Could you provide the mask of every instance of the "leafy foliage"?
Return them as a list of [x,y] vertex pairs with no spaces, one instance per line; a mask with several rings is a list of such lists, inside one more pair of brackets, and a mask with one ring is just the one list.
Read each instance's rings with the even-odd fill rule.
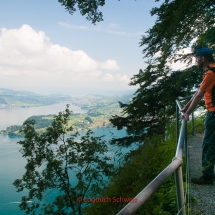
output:
[[[100,215],[101,211],[105,211],[109,214],[116,214],[128,203],[126,202],[114,201],[114,199],[122,197],[123,198],[133,198],[146,186],[171,162],[176,150],[175,140],[176,134],[176,128],[174,121],[166,125],[166,139],[162,140],[157,134],[146,139],[146,142],[131,153],[125,158],[125,163],[119,170],[116,176],[112,178],[109,186],[103,192],[102,197],[108,197],[113,201],[102,203],[98,202],[85,209],[88,215]],[[135,214],[143,214],[145,215],[150,214],[155,215],[159,214],[166,215],[177,214],[176,199],[176,190],[174,178],[172,174],[164,183],[144,204]],[[202,117],[198,117],[194,119],[195,131],[197,132],[203,132],[204,121]],[[183,177],[185,178],[186,174],[185,161],[183,164]],[[191,120],[188,124],[188,134],[191,135]],[[186,188],[186,183],[183,184]]]
[[140,85],[129,105],[121,103],[120,104],[125,116],[114,115],[110,120],[118,129],[122,129],[125,125],[127,129],[128,136],[123,138],[114,139],[113,142],[119,145],[129,145],[135,142],[143,142],[147,136],[151,136],[155,134],[161,135],[165,139],[165,127],[167,123],[171,121],[171,119],[175,118],[175,100],[179,97],[183,97],[192,95],[193,87],[197,88],[203,74],[198,68],[194,66],[183,71],[172,71],[167,67],[164,69],[157,66],[156,62],[150,61],[147,67],[144,71],[140,69],[139,74],[135,75],[132,79],[131,85]]
[[[102,140],[102,137],[94,137],[92,132],[88,131],[85,136],[81,136],[80,141],[75,141],[75,139],[79,134],[77,133],[68,137],[66,134],[70,131],[72,131],[72,127],[68,126],[68,123],[70,112],[67,105],[66,110],[55,116],[51,125],[45,132],[38,134],[35,130],[34,121],[26,121],[22,130],[25,135],[25,139],[18,142],[22,147],[20,151],[27,160],[26,171],[21,179],[15,180],[14,184],[18,192],[28,189],[28,195],[22,197],[20,208],[26,212],[26,214],[72,214],[77,214],[81,215],[85,203],[81,202],[76,200],[90,195],[92,196],[101,193],[102,188],[106,186],[107,182],[107,177],[113,174],[114,170],[111,158],[106,155],[107,151],[108,151],[106,143]],[[51,198],[49,193],[55,191],[56,195]],[[32,200],[32,204],[28,202]]]
[[[174,54],[181,49],[189,46],[193,39],[206,32],[213,26],[215,19],[215,12],[214,2],[209,0],[200,0],[197,2],[194,0],[187,1],[185,0],[165,0],[163,4],[159,7],[160,8],[156,7],[151,10],[151,15],[157,15],[157,20],[153,27],[147,31],[148,35],[143,37],[139,45],[144,46],[143,53],[149,57],[153,57],[155,53],[160,52],[165,59]],[[189,57],[193,55],[190,53]]]
[[[192,95],[193,90],[201,81],[202,72],[194,66],[182,71],[173,71],[168,67],[168,63],[174,61],[182,60],[190,65],[193,54],[197,48],[204,46],[208,46],[215,49],[214,45],[214,31],[215,11],[214,2],[209,0],[201,0],[197,2],[194,0],[189,1],[183,0],[166,0],[158,7],[151,8],[151,16],[158,16],[155,24],[147,31],[147,35],[142,36],[140,44],[143,48],[144,57],[150,58],[147,67],[132,78],[131,85],[139,85],[140,87],[137,91],[132,101],[128,104],[120,102],[120,106],[124,112],[124,116],[120,116],[116,115],[112,117],[111,121],[115,127],[119,129],[126,127],[128,132],[128,136],[124,138],[116,139],[112,142],[122,145],[129,145],[134,142],[143,142],[147,135],[158,134],[164,137],[166,123],[173,117],[174,104],[175,98]],[[178,51],[191,46],[192,50],[187,54],[178,54]],[[70,2],[69,8],[74,8],[75,3],[81,4],[79,1],[64,1],[64,3]],[[97,6],[102,2],[97,0]],[[81,1],[84,5],[87,1]],[[155,54],[159,54],[159,57],[155,57]],[[89,6],[93,9],[95,6]],[[102,4],[106,3],[103,0]]]
[[66,10],[72,15],[76,10],[76,4],[78,8],[82,16],[83,16],[87,15],[86,19],[90,21],[94,24],[97,22],[103,21],[103,16],[101,12],[98,9],[99,6],[104,6],[105,2],[105,0],[67,0],[58,0],[58,2],[60,2],[62,6],[65,6]]
[[[98,202],[89,207],[86,208],[86,214],[100,215],[102,210],[109,214],[116,214],[128,203],[126,202],[120,201],[120,197],[123,198],[133,198],[146,186],[171,162],[174,155],[176,149],[175,140],[175,127],[173,123],[167,125],[167,135],[168,137],[165,141],[161,140],[160,135],[155,135],[152,137],[146,139],[146,144],[142,145],[135,150],[125,158],[125,163],[119,170],[115,177],[111,179],[110,186],[104,189],[102,196],[105,197],[109,197],[112,201],[102,203]],[[174,176],[172,175],[156,192],[140,209],[140,210],[134,214],[164,214],[168,215],[172,214],[176,214],[176,193],[175,189]],[[115,201],[116,198],[119,201]]]
[[[164,136],[165,126],[173,117],[175,106],[175,100],[179,97],[190,96],[195,89],[199,88],[203,75],[203,71],[194,66],[190,66],[193,54],[198,48],[207,46],[215,50],[214,41],[215,43],[214,35],[215,29],[214,25],[215,17],[215,12],[214,2],[207,0],[201,0],[197,2],[193,0],[189,1],[182,0],[166,0],[158,7],[151,9],[151,15],[156,15],[157,19],[155,23],[141,39],[140,46],[143,46],[143,52],[144,56],[150,58],[147,67],[132,78],[131,85],[140,86],[130,104],[119,103],[124,112],[125,116],[119,116],[115,115],[110,121],[119,129],[123,127],[127,127],[129,136],[122,139],[116,139],[112,142],[119,144],[128,145],[134,142],[143,142],[147,135],[159,134]],[[186,62],[189,67],[181,71],[172,71],[168,66],[173,60],[176,61],[180,60]],[[191,48],[190,53],[186,54],[177,52],[189,47]],[[155,57],[156,53],[160,57]]]

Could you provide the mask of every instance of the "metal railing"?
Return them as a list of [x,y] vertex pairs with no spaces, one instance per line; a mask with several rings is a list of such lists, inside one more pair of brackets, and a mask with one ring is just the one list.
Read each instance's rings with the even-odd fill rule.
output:
[[[176,151],[175,156],[172,161],[154,180],[149,184],[134,198],[139,200],[138,201],[134,203],[132,202],[128,203],[117,215],[131,215],[135,213],[152,195],[164,182],[174,171],[175,175],[175,179],[177,196],[178,215],[184,215],[186,214],[186,210],[185,205],[186,204],[185,199],[186,195],[184,193],[183,179],[182,170],[182,164],[183,160],[182,159],[184,145],[185,147],[185,151],[186,163],[188,162],[187,143],[187,123],[185,118],[182,119],[181,130],[180,128],[180,133],[178,136],[179,120],[179,112],[182,109],[179,100],[176,100],[176,129],[177,147]],[[194,135],[194,116],[192,112],[192,132]],[[181,100],[187,99],[189,97],[184,98],[180,99]]]

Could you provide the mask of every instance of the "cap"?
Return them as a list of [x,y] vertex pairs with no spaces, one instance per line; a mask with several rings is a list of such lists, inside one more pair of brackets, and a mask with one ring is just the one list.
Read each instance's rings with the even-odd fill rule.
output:
[[207,47],[203,47],[203,48],[198,49],[196,52],[195,56],[212,56],[213,53],[212,50]]

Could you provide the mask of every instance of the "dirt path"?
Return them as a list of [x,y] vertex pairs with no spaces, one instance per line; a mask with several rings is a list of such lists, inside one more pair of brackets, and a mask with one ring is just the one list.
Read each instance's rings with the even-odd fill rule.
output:
[[[191,215],[215,215],[215,183],[214,181],[214,185],[200,185],[192,184],[190,185],[191,191],[191,195],[194,199],[194,200],[191,204]],[[201,174],[201,155],[202,151],[201,146],[202,144],[203,134],[195,134],[195,136],[188,139],[189,154],[190,166],[190,178],[195,177],[199,177]]]

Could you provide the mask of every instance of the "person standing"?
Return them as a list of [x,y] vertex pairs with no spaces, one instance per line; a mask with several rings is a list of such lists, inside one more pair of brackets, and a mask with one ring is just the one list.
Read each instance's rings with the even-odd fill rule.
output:
[[205,71],[204,77],[199,89],[196,92],[192,98],[185,106],[181,111],[183,113],[182,117],[189,121],[189,116],[197,106],[204,95],[205,106],[207,110],[207,115],[206,113],[204,136],[202,146],[202,176],[198,178],[191,178],[191,182],[197,184],[213,184],[214,176],[215,151],[215,72],[213,71],[213,67],[215,70],[215,65],[213,57],[213,51],[207,47],[202,48],[198,49],[195,55],[198,67],[204,69]]

